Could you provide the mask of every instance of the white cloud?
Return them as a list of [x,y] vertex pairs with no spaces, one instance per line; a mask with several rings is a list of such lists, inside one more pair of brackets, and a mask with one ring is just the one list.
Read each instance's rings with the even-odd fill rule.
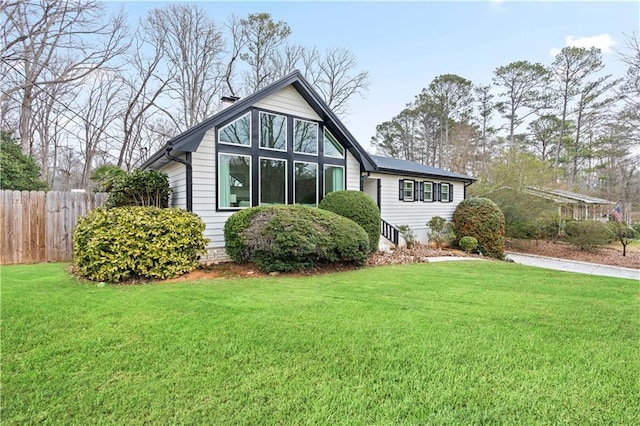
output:
[[[606,33],[589,37],[580,37],[576,38],[572,35],[570,35],[565,38],[566,46],[581,47],[586,48],[595,47],[600,49],[604,53],[611,53],[613,52],[612,48],[616,43],[610,34]],[[562,50],[559,48],[552,48],[550,51],[551,56],[555,56]]]

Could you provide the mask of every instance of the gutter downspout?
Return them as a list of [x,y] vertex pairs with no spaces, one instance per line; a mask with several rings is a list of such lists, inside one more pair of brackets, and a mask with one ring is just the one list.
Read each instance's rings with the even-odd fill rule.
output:
[[170,146],[166,148],[165,156],[169,159],[180,163],[186,165],[186,207],[187,211],[192,212],[192,171],[191,152],[186,152],[186,160],[173,156],[170,153],[174,147]]

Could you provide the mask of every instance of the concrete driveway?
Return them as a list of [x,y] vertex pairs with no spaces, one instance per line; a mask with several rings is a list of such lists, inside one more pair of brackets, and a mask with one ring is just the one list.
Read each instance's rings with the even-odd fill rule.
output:
[[525,254],[507,252],[507,259],[511,259],[516,263],[531,266],[563,271],[611,277],[632,279],[640,281],[640,270],[636,269],[626,268],[576,261]]

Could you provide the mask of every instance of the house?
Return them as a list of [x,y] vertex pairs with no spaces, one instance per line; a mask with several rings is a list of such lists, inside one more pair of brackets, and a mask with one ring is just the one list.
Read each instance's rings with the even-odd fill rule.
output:
[[451,219],[456,206],[465,196],[466,187],[473,182],[473,178],[412,162],[369,155],[360,145],[299,72],[295,72],[243,99],[223,98],[224,109],[208,119],[168,141],[163,148],[149,158],[141,167],[161,170],[167,173],[173,191],[171,205],[184,208],[199,215],[206,224],[205,236],[211,240],[206,261],[225,260],[223,226],[228,217],[240,209],[255,205],[298,204],[317,206],[326,193],[345,189],[366,191],[378,203],[382,214],[384,235],[398,244],[396,225],[410,225],[423,241],[426,237],[426,223],[432,216],[439,215]]
[[558,189],[545,189],[533,187],[525,187],[524,192],[535,197],[542,198],[550,201],[557,207],[559,216],[564,219],[585,220],[596,220],[605,222],[609,219],[609,215],[616,203],[612,201]]

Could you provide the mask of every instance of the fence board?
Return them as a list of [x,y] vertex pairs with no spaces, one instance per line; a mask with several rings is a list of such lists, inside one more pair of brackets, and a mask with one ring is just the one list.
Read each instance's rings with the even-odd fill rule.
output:
[[14,192],[12,199],[12,211],[14,212],[12,224],[12,228],[10,231],[10,238],[13,249],[13,263],[18,263],[22,256],[23,247],[22,246],[23,239],[21,237],[22,222],[21,205],[21,192]]
[[0,194],[0,224],[3,228],[0,234],[0,264],[45,262],[46,261],[64,261],[71,260],[73,255],[73,231],[79,219],[95,208],[103,205],[107,198],[107,194],[101,193],[93,193],[25,191],[16,191],[2,190]]
[[23,263],[32,263],[31,248],[31,240],[32,235],[30,225],[30,195],[28,191],[24,191],[20,193],[20,202],[22,221],[22,228],[20,231],[22,249],[21,254]]
[[2,231],[0,237],[0,241],[1,245],[0,252],[1,255],[0,260],[3,264],[12,262],[12,252],[9,246],[10,239],[9,232],[11,228],[12,218],[11,202],[12,196],[11,192],[2,191],[2,198],[0,207],[0,211],[2,216]]

